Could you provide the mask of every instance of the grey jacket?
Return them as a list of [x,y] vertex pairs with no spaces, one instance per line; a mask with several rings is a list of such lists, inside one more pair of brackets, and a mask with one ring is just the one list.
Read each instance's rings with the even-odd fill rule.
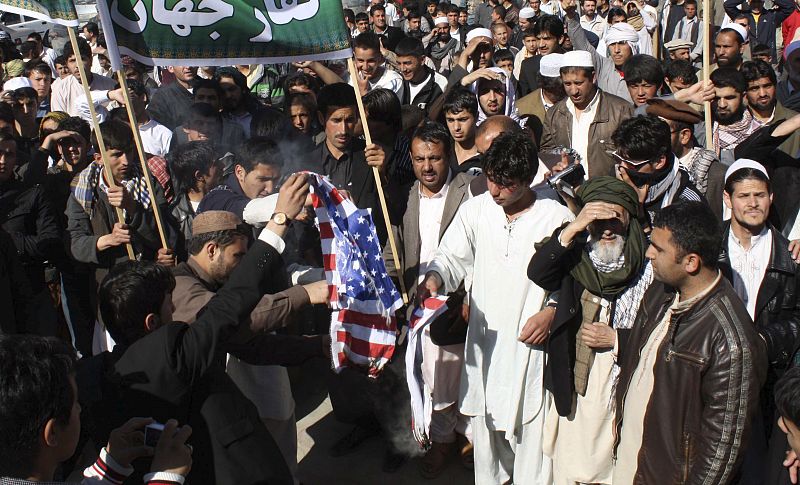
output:
[[601,56],[593,46],[589,43],[587,38],[578,18],[573,19],[565,17],[565,21],[568,35],[572,42],[574,50],[583,50],[591,53],[597,76],[597,83],[601,90],[619,97],[631,103],[633,103],[624,80],[617,71],[614,63],[611,58]]

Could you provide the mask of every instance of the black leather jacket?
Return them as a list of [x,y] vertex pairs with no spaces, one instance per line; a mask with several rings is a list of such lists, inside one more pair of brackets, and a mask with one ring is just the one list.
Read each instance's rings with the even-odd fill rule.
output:
[[[770,226],[772,233],[772,249],[769,263],[757,295],[755,316],[754,320],[757,330],[766,342],[769,367],[783,371],[788,365],[800,332],[800,302],[797,295],[798,267],[794,262],[788,249],[789,242],[778,230]],[[723,233],[723,249],[720,255],[720,268],[726,278],[732,282],[731,264],[727,250],[730,224],[726,223]]]
[[[671,317],[667,333],[658,349],[658,356],[653,370],[654,382],[643,424],[644,433],[637,461],[637,471],[633,483],[637,485],[710,483],[720,485],[731,483],[742,460],[766,371],[765,344],[756,331],[744,306],[731,285],[725,278],[721,278],[708,294],[684,312]],[[621,372],[617,388],[616,450],[619,443],[620,430],[624,425],[624,404],[635,369],[640,363],[640,354],[647,340],[662,320],[675,297],[675,291],[656,281],[651,286],[644,298],[627,344],[620,347]]]

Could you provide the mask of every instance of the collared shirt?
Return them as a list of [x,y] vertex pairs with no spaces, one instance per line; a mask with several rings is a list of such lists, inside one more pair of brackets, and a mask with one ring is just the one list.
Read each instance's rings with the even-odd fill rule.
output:
[[352,179],[352,147],[345,150],[341,157],[337,159],[330,151],[328,147],[327,141],[323,141],[321,149],[322,155],[322,167],[325,175],[327,175],[336,188],[351,191]]
[[596,34],[600,37],[602,37],[606,29],[607,23],[606,19],[605,19],[598,14],[596,14],[594,18],[590,20],[587,15],[580,16],[580,22],[583,29],[591,31]]
[[766,225],[759,234],[751,237],[749,249],[745,249],[732,230],[729,231],[728,244],[728,250],[733,276],[733,285],[737,294],[745,304],[751,317],[755,319],[756,302],[759,289],[769,263],[772,249],[772,232]]
[[544,91],[540,91],[541,100],[543,105],[546,112],[550,110],[554,105],[553,103],[548,102],[548,101],[544,95]]
[[578,119],[575,106],[570,97],[567,98],[566,106],[572,116],[571,147],[579,153],[582,159],[582,164],[588,164],[589,129],[595,117],[598,103],[600,90],[598,88],[595,95],[592,100],[582,112]]
[[[51,88],[51,110],[67,112],[71,116],[80,116],[80,112],[77,108],[77,101],[80,96],[85,94],[81,82],[77,80],[74,76],[70,75],[68,77],[54,81]],[[95,99],[95,91],[107,91],[115,88],[116,83],[113,79],[94,74],[90,83],[90,89],[92,92],[92,98]]]
[[452,170],[450,170],[446,181],[442,188],[435,194],[428,196],[423,193],[421,183],[419,189],[419,218],[420,252],[418,279],[418,284],[422,284],[426,274],[428,265],[433,259],[439,244],[439,236],[445,202],[449,187],[453,174]]

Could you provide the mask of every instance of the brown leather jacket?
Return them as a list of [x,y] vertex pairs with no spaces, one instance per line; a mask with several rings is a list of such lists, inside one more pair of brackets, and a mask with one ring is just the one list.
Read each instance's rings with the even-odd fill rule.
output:
[[[621,122],[633,116],[633,106],[630,102],[598,89],[598,98],[595,117],[589,128],[588,147],[587,153],[588,161],[588,167],[587,174],[589,178],[605,175],[614,176],[614,160],[610,154],[615,148],[611,140],[612,135]],[[549,109],[546,115],[541,140],[540,150],[546,150],[555,148],[559,146],[572,147],[572,115],[567,107],[567,97]]]
[[[690,309],[672,318],[665,338],[660,346],[654,370],[654,386],[644,419],[642,443],[638,456],[634,484],[696,484],[723,485],[731,482],[741,461],[766,371],[767,362],[764,342],[759,336],[744,306],[727,280],[721,277],[716,286]],[[619,361],[622,367],[617,390],[616,451],[623,422],[625,397],[634,371],[639,363],[641,350],[674,299],[675,292],[656,280],[646,293],[627,344],[620,348]]]

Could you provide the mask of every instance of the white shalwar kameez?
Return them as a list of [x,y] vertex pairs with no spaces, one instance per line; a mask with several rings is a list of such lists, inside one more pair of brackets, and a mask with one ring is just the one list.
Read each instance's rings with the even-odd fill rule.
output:
[[551,461],[542,452],[542,432],[549,400],[543,385],[545,354],[542,346],[528,346],[517,339],[527,320],[542,309],[546,301],[546,292],[529,280],[526,273],[528,264],[535,251],[534,244],[551,235],[556,228],[573,219],[571,212],[554,200],[541,199],[513,222],[509,222],[502,209],[487,192],[464,203],[443,237],[435,257],[427,269],[436,272],[443,278],[442,292],[451,292],[467,275],[473,275],[470,297],[470,312],[460,393],[460,411],[471,418],[473,436],[476,485],[494,485],[512,483],[519,485],[548,485],[552,482]]

